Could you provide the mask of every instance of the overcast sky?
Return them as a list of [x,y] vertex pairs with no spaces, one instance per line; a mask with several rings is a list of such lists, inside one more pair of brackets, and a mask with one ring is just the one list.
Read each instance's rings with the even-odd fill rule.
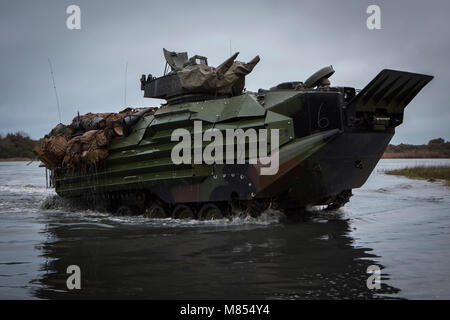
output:
[[[304,80],[319,68],[332,64],[337,73],[331,78],[332,85],[351,86],[362,89],[382,69],[387,68],[429,74],[435,77],[407,107],[403,124],[399,127],[392,142],[422,144],[433,138],[441,137],[450,140],[450,61],[450,1],[378,1],[353,0],[343,1],[212,1],[103,1],[12,1],[0,0],[0,133],[25,131],[33,138],[40,138],[58,123],[58,112],[49,69],[48,58],[52,62],[61,108],[63,123],[69,123],[76,113],[118,111],[124,108],[125,67],[128,62],[126,106],[158,106],[161,100],[144,99],[139,82],[141,74],[162,75],[164,68],[163,48],[207,56],[210,65],[216,66],[229,56],[230,50],[240,52],[239,60],[247,61],[259,54],[262,60],[246,80],[246,89],[255,91],[259,88],[268,88],[283,81]],[[81,30],[69,30],[66,26],[66,7],[75,3],[81,7]],[[371,3],[381,7],[381,30],[369,30],[366,26],[367,8]]]

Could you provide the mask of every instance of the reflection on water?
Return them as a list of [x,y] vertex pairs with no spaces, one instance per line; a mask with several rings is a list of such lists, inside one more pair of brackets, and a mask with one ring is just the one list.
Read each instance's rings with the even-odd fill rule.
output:
[[[366,268],[375,263],[367,249],[352,247],[352,240],[348,235],[348,222],[344,219],[327,217],[294,223],[279,223],[272,225],[259,224],[255,222],[236,226],[223,223],[208,226],[191,224],[187,226],[160,226],[142,223],[137,224],[83,223],[64,221],[49,225],[45,232],[53,235],[55,240],[44,243],[40,249],[49,262],[46,266],[47,273],[39,280],[44,286],[34,293],[38,298],[83,297],[171,299],[194,298],[204,299],[219,298],[277,298],[288,299],[311,298],[370,298],[374,292],[366,287]],[[67,294],[65,289],[66,267],[72,264],[78,264],[82,270],[83,290]],[[381,293],[396,293],[396,289],[383,285]]]
[[[409,164],[404,160],[382,160],[364,188],[354,191],[355,196],[345,208],[332,213],[314,212],[303,216],[301,221],[286,221],[280,212],[267,212],[263,217],[209,222],[146,219],[141,217],[120,218],[104,213],[74,210],[58,204],[49,210],[39,209],[42,199],[51,199],[52,191],[44,188],[45,178],[41,169],[34,164],[27,166],[23,163],[0,163],[0,298],[74,298],[225,299],[306,299],[329,298],[441,298],[450,297],[449,270],[450,254],[446,247],[450,241],[450,214],[449,189],[438,183],[411,180],[383,174],[384,169]],[[69,291],[66,286],[68,265],[78,265],[81,269],[82,289]],[[381,290],[369,290],[366,285],[368,275],[366,271],[371,264],[382,267]]]

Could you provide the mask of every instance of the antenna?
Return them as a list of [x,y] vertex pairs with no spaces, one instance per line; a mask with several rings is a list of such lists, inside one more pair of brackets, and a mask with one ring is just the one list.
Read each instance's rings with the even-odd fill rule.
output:
[[230,38],[229,43],[230,57],[232,54],[232,48],[231,44],[231,40]]
[[62,123],[61,119],[61,115],[60,106],[59,100],[55,83],[53,71],[52,65],[49,57],[48,60],[49,64],[52,80],[53,85],[56,98],[58,112],[59,118],[59,123]]
[[127,81],[127,74],[128,62],[126,62],[125,72],[125,76],[124,91],[124,106],[126,109],[127,105],[126,101]]

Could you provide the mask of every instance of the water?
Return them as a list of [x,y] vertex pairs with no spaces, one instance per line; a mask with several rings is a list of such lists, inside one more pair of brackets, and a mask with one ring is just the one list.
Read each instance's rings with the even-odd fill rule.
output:
[[[245,298],[264,299],[375,298],[450,299],[450,189],[441,182],[430,182],[386,175],[382,172],[387,169],[418,165],[450,165],[450,160],[381,160],[364,187],[354,191],[354,196],[344,208],[328,213],[314,211],[298,221],[286,221],[281,213],[274,211],[265,212],[262,217],[208,222],[146,219],[142,217],[119,218],[109,214],[90,211],[78,211],[63,204],[52,204],[50,210],[40,209],[44,200],[48,206],[54,192],[46,188],[44,171],[35,162],[28,166],[23,162],[0,162],[0,299],[92,298],[207,299]],[[69,291],[66,286],[66,270],[69,265],[77,265],[81,267],[82,289]],[[369,290],[366,285],[367,269],[371,264],[381,267],[381,289]]]

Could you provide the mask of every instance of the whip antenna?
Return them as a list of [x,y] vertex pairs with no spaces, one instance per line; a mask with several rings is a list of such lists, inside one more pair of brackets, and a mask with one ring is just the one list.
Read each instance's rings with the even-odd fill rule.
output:
[[126,102],[127,80],[127,74],[128,62],[126,62],[125,72],[125,76],[124,91],[124,105],[126,109],[127,106]]
[[61,114],[59,100],[55,83],[53,71],[52,65],[50,59],[50,57],[48,60],[51,74],[53,86],[56,98],[58,112],[59,118],[59,123],[62,123],[61,118]]

